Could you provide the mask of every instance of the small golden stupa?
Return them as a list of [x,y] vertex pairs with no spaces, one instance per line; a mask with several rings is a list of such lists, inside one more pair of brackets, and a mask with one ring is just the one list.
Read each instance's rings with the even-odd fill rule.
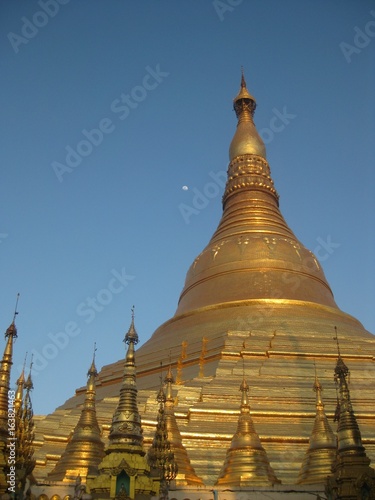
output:
[[86,478],[87,474],[96,470],[100,462],[104,456],[104,444],[101,438],[101,431],[98,424],[96,414],[95,400],[96,396],[95,381],[97,374],[95,363],[95,350],[94,357],[87,374],[88,377],[84,404],[77,424],[64,452],[54,468],[48,475],[49,481],[61,481],[73,484],[76,480],[78,476],[82,478]]
[[280,483],[271,467],[266,453],[255,430],[250,411],[250,407],[248,395],[249,387],[245,379],[244,379],[240,387],[242,394],[240,413],[237,429],[234,435],[223,466],[216,484],[217,486],[234,487],[255,487],[259,486],[272,485]]
[[[324,418],[316,403],[311,387],[314,363],[325,390],[325,416],[332,419],[336,402],[336,390],[331,376],[337,357],[333,338],[335,325],[340,333],[341,359],[350,362],[352,377],[351,393],[368,459],[375,460],[375,337],[365,330],[359,321],[338,308],[318,258],[296,238],[281,214],[278,195],[272,179],[264,144],[256,129],[253,118],[256,102],[249,92],[243,75],[240,90],[233,102],[238,124],[230,145],[228,175],[223,197],[223,215],[211,239],[189,268],[174,316],[159,327],[152,336],[137,352],[137,397],[141,415],[145,449],[150,448],[155,430],[155,402],[159,386],[160,362],[177,370],[174,400],[178,402],[174,409],[179,431],[195,475],[209,488],[217,481],[237,426],[240,413],[235,395],[244,376],[251,382],[251,417],[262,447],[267,451],[267,459],[276,477],[284,485],[296,485],[301,478],[300,470],[310,443],[319,443],[326,438],[327,427],[320,426],[316,433],[311,431],[317,418],[321,424]],[[53,414],[39,421],[37,429],[35,477],[43,478],[54,468],[58,455],[63,453],[67,432],[76,425],[84,392],[83,388]],[[117,405],[122,378],[123,363],[119,361],[102,368],[97,378],[97,414],[104,438],[108,443],[108,424]],[[110,446],[114,446],[118,435],[116,419],[109,434]],[[66,425],[53,433],[51,422],[63,419]],[[325,162],[324,152],[317,150],[317,161]],[[310,448],[311,465],[317,451]],[[310,473],[304,468],[303,478]]]
[[337,440],[335,435],[330,425],[324,410],[324,406],[321,395],[322,391],[322,387],[316,374],[313,388],[316,394],[316,415],[307,451],[298,476],[297,484],[315,484],[325,482],[327,478],[331,473],[332,466],[336,458]]

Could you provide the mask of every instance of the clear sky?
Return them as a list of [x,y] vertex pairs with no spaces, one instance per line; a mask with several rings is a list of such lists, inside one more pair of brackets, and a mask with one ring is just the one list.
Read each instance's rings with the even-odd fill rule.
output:
[[369,331],[375,332],[374,233],[375,83],[375,2],[364,0],[253,0],[181,1],[9,0],[0,3],[1,66],[0,231],[0,327],[4,332],[11,322],[17,291],[20,295],[12,380],[14,384],[26,353],[34,353],[34,411],[38,414],[51,412],[84,384],[96,341],[98,369],[125,356],[123,339],[131,320],[131,307],[135,305],[136,328],[143,344],[156,328],[174,314],[188,267],[208,242],[221,217],[222,176],[227,167],[229,145],[237,124],[231,102],[239,90],[241,65],[245,70],[248,87],[257,100],[255,122],[263,138],[284,217],[301,242],[318,255],[339,307],[360,320]]

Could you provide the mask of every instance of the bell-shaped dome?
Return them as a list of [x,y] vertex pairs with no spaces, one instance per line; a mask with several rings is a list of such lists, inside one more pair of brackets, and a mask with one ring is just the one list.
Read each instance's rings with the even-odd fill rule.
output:
[[187,274],[184,288],[181,294],[177,314],[193,310],[199,307],[251,299],[277,299],[307,301],[337,308],[331,290],[326,280],[322,269],[315,255],[299,242],[285,221],[279,209],[278,196],[271,177],[270,168],[266,160],[265,147],[258,134],[252,119],[255,108],[255,100],[247,91],[245,81],[242,75],[241,89],[234,101],[234,106],[238,119],[238,126],[230,148],[230,163],[228,169],[228,177],[223,200],[224,209],[222,218],[216,231],[207,246],[194,261]]

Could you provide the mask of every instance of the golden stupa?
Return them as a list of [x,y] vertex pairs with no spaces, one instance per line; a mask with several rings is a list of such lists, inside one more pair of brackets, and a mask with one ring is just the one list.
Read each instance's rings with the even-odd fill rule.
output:
[[[160,364],[169,365],[177,374],[174,390],[174,413],[183,445],[187,452],[186,470],[193,468],[195,476],[209,486],[216,484],[237,426],[241,410],[238,403],[238,388],[245,377],[251,393],[251,417],[274,476],[284,484],[296,484],[309,444],[316,415],[315,395],[311,389],[315,376],[315,367],[324,388],[325,415],[332,425],[336,402],[336,392],[333,377],[337,356],[334,327],[337,327],[342,358],[351,366],[351,395],[367,456],[375,462],[375,337],[365,330],[360,321],[338,309],[318,259],[296,237],[286,223],[279,209],[278,195],[272,181],[264,143],[257,132],[253,120],[256,103],[248,91],[243,76],[240,91],[233,103],[239,123],[231,144],[228,177],[223,198],[223,215],[209,243],[194,260],[188,272],[175,315],[156,330],[152,336],[137,352],[137,386],[145,449],[151,445],[155,430],[158,405],[156,399],[159,388]],[[37,463],[34,474],[37,479],[45,478],[58,461],[78,420],[86,391],[82,388],[51,415],[37,419],[35,450]],[[122,378],[123,362],[119,361],[102,368],[97,379],[97,418],[107,444],[112,416],[118,402]],[[315,441],[320,442],[319,436],[314,434]]]

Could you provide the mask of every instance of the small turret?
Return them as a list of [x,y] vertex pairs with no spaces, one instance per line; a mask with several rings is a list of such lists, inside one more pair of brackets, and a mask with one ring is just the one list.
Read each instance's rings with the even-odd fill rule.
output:
[[331,468],[336,456],[336,437],[331,428],[325,413],[321,394],[323,389],[315,372],[315,380],[313,388],[316,394],[316,414],[314,424],[310,438],[308,450],[306,452],[298,477],[297,484],[315,484],[324,482],[331,472]]
[[332,474],[327,481],[326,491],[329,498],[336,499],[356,500],[359,498],[375,498],[375,473],[374,469],[370,467],[370,460],[367,456],[362,441],[361,434],[352,405],[348,383],[348,379],[350,375],[349,369],[341,356],[336,326],[335,328],[338,353],[338,357],[334,372],[334,378],[338,391],[338,405],[336,411],[336,419],[338,420],[337,437],[337,457],[332,467]]
[[249,387],[244,377],[240,387],[242,394],[240,414],[238,421],[237,430],[232,439],[231,445],[227,452],[224,464],[216,484],[218,486],[224,486],[233,488],[270,485],[280,482],[275,475],[258,435],[255,430],[250,411],[250,407],[248,395]]
[[97,372],[95,364],[95,353],[96,349],[94,346],[94,351],[93,360],[87,374],[87,378],[88,376],[85,398],[80,417],[74,431],[71,439],[68,443],[64,452],[54,468],[48,476],[49,480],[58,480],[73,483],[78,476],[85,479],[89,472],[94,472],[97,468],[104,455],[104,445],[101,439],[101,432],[97,421],[95,404],[96,392],[95,380],[97,376]]

